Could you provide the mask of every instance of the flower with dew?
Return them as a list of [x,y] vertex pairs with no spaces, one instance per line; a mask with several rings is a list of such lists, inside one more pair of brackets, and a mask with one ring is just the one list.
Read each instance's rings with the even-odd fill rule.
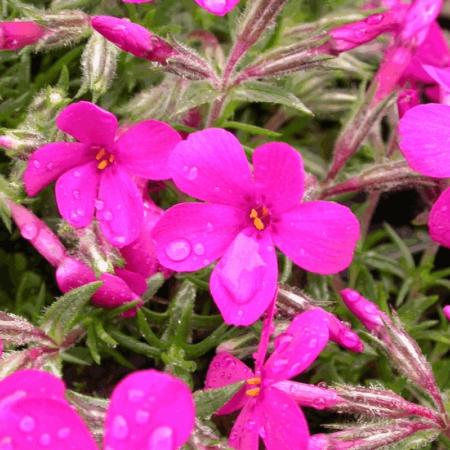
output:
[[[188,439],[194,426],[195,410],[191,392],[185,383],[171,375],[152,370],[133,372],[120,382],[114,389],[106,416],[104,446],[104,450],[178,450]],[[81,418],[65,398],[65,386],[61,380],[47,372],[34,370],[19,371],[0,381],[0,449],[5,450],[34,450],[38,448],[47,448],[53,450],[98,450],[95,440]]]
[[[299,450],[308,448],[309,432],[307,423],[301,410],[297,405],[295,398],[298,383],[288,380],[304,372],[314,362],[329,340],[327,320],[323,311],[314,309],[296,316],[286,331],[275,338],[275,350],[264,363],[268,341],[262,337],[256,359],[254,372],[238,359],[227,353],[218,353],[209,366],[206,381],[206,388],[217,388],[242,381],[246,382],[241,390],[224,405],[216,414],[222,415],[241,410],[234,424],[229,439],[230,446],[237,450],[258,450],[260,437],[268,450],[277,450],[284,449]],[[333,391],[317,388],[315,392],[317,398],[310,400],[320,403],[319,409],[335,405],[338,397]],[[270,327],[266,322],[265,328]]]
[[158,258],[163,266],[176,271],[196,271],[211,264],[214,260],[221,258],[211,274],[210,289],[213,297],[226,322],[237,325],[248,325],[256,321],[267,308],[275,293],[278,273],[275,245],[299,266],[306,270],[322,274],[336,273],[346,268],[351,262],[359,233],[359,222],[348,208],[334,202],[316,201],[300,203],[304,189],[304,174],[302,158],[296,150],[285,143],[275,142],[260,146],[254,151],[252,171],[241,145],[234,135],[224,130],[213,128],[193,133],[176,147],[170,159],[171,176],[179,189],[189,195],[205,201],[205,203],[180,203],[169,209],[155,227],[153,233]]
[[89,102],[81,101],[68,106],[58,115],[56,122],[59,129],[75,138],[79,142],[56,142],[45,145],[36,150],[30,157],[24,175],[24,181],[27,194],[33,196],[50,183],[57,179],[55,190],[57,204],[61,214],[73,227],[80,228],[89,225],[95,214],[104,235],[114,246],[122,247],[136,240],[141,231],[144,215],[144,209],[142,196],[136,184],[134,177],[157,180],[170,179],[168,159],[173,147],[182,140],[178,133],[166,123],[150,120],[137,123],[118,136],[118,122],[113,114]]
[[45,34],[46,30],[35,22],[29,21],[13,21],[11,22],[0,22],[0,50],[19,50],[29,45],[32,45],[38,42]]
[[[229,12],[238,4],[240,0],[194,0],[200,7],[213,14],[221,16],[225,15]],[[150,3],[154,2],[154,0],[123,0],[124,3]]]
[[114,273],[103,273],[97,276],[88,264],[73,256],[70,256],[63,244],[47,225],[26,208],[11,201],[7,201],[12,217],[21,233],[50,264],[56,268],[56,282],[63,293],[97,280],[103,281],[102,286],[93,294],[92,301],[95,305],[107,308],[114,308],[128,302],[139,300],[141,295],[147,290],[146,278],[160,271],[154,248],[148,244],[150,231],[161,212],[153,205],[144,200],[144,222],[143,231],[134,243],[121,249],[125,262],[125,268],[116,268]]
[[[450,178],[450,105],[432,103],[417,106],[409,110],[402,118],[399,123],[400,149],[410,166],[416,171],[426,176],[437,178]],[[450,188],[446,188],[440,195],[432,207],[428,219],[429,232],[432,240],[450,249]]]

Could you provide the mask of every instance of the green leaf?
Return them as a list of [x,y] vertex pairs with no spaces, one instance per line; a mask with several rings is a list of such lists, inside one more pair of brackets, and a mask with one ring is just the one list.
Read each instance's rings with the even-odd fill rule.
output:
[[70,291],[60,298],[55,301],[46,311],[41,322],[43,330],[58,343],[62,343],[65,337],[71,329],[84,308],[89,302],[92,296],[99,288],[102,284],[102,281],[97,281]]
[[221,95],[213,88],[209,82],[203,81],[195,81],[191,82],[189,86],[183,94],[177,104],[176,111],[174,115],[179,115],[184,113],[188,111],[193,108],[212,102]]
[[243,101],[252,102],[272,103],[290,107],[309,115],[314,115],[303,103],[297,96],[290,92],[287,92],[285,88],[282,88],[274,84],[265,83],[256,81],[244,83],[232,91],[232,98]]
[[277,138],[283,135],[280,133],[270,130],[261,127],[240,122],[232,121],[227,121],[221,124],[223,128],[229,128],[244,131],[250,134],[255,135]]
[[196,413],[198,417],[208,419],[219,409],[226,403],[240,390],[244,383],[244,381],[240,381],[240,382],[228,385],[224,387],[216,389],[201,390],[194,392],[194,399],[196,407]]

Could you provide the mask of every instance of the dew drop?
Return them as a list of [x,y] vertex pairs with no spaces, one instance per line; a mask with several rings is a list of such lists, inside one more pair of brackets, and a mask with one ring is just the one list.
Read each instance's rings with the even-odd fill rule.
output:
[[185,239],[179,239],[171,242],[167,245],[166,249],[166,253],[169,258],[174,261],[182,261],[186,259],[190,255],[191,251],[191,246],[189,242]]
[[276,350],[280,352],[284,351],[289,345],[292,341],[293,337],[291,334],[287,333],[283,333],[276,337],[276,338],[274,342]]
[[254,420],[250,420],[246,423],[246,427],[248,430],[252,430],[254,429],[256,425],[256,421]]
[[102,210],[104,206],[104,202],[100,200],[95,199],[97,200],[95,200],[95,205],[96,209],[100,211],[101,210]]
[[147,411],[139,409],[136,412],[135,419],[137,423],[142,425],[148,422],[150,414]]
[[313,403],[314,408],[320,410],[324,409],[326,405],[326,402],[324,398],[320,397],[319,397],[315,399]]
[[39,169],[41,166],[41,162],[39,160],[35,159],[34,161],[33,159],[33,166],[37,169]]
[[174,446],[174,440],[173,431],[170,427],[164,426],[160,426],[155,429],[151,435],[149,441],[148,450],[172,450]]
[[113,419],[112,432],[113,436],[118,439],[125,439],[128,435],[128,425],[124,417],[120,415],[118,415]]
[[70,428],[65,427],[58,430],[57,434],[58,438],[62,439],[66,439],[70,434],[71,432]]
[[46,169],[49,171],[53,170],[55,166],[53,162],[49,162],[46,166]]
[[126,242],[126,238],[123,236],[118,236],[114,237],[114,242],[118,244],[124,244]]
[[28,433],[33,431],[35,427],[35,421],[33,417],[29,416],[24,416],[20,422],[19,427],[23,432],[27,432]]
[[128,400],[132,402],[138,402],[142,400],[145,394],[142,390],[134,389],[130,389],[128,392]]
[[73,172],[73,174],[75,178],[80,178],[81,176],[81,172],[77,170]]
[[194,253],[197,255],[203,255],[205,252],[205,248],[203,244],[199,243],[196,243],[194,247]]
[[47,433],[45,433],[40,436],[39,442],[42,446],[46,446],[50,445],[51,441],[51,436]]
[[384,15],[382,14],[376,14],[369,16],[366,20],[366,22],[371,25],[376,25],[380,23],[384,18]]
[[30,224],[25,224],[20,230],[22,237],[28,240],[30,240],[34,239],[37,235],[38,230],[36,225],[32,223],[28,223]]
[[285,369],[288,363],[288,360],[283,358],[284,359],[276,359],[273,364],[273,371],[276,373],[278,373]]
[[239,309],[236,313],[239,318],[243,317],[244,313],[245,312],[241,309]]
[[206,226],[207,231],[210,232],[214,230],[214,227],[212,223],[210,222],[208,222]]
[[313,349],[316,348],[317,344],[318,344],[318,340],[316,338],[312,338],[309,343],[309,345],[308,343],[309,348]]
[[113,217],[112,213],[110,212],[112,211],[107,210],[106,212],[105,210],[102,216],[102,219],[106,221],[111,221]]
[[80,191],[75,189],[75,190],[72,191],[72,194],[75,199],[79,199],[81,195]]
[[198,175],[198,171],[197,167],[194,166],[190,168],[187,174],[187,178],[191,181],[195,180],[196,179]]
[[12,443],[12,439],[10,436],[6,436],[0,440],[0,450],[14,450],[14,448]]

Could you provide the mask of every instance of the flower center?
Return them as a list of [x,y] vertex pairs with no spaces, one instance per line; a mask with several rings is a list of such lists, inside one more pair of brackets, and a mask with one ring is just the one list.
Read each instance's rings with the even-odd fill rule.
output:
[[100,170],[103,170],[110,165],[115,161],[115,159],[114,155],[108,152],[103,148],[101,148],[97,153],[95,158],[98,162],[97,168]]
[[270,214],[268,209],[264,206],[260,207],[251,209],[249,216],[255,228],[259,231],[261,231],[265,229],[270,223]]
[[247,395],[251,397],[255,397],[259,395],[261,388],[260,389],[261,382],[261,378],[259,377],[254,377],[246,380],[246,383],[247,387],[245,392],[246,394]]

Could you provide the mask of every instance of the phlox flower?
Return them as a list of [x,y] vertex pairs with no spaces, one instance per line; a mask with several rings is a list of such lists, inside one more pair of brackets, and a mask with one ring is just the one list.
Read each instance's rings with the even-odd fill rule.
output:
[[114,273],[103,273],[97,276],[87,264],[74,256],[70,256],[66,249],[59,239],[47,225],[24,207],[8,201],[12,217],[23,237],[29,241],[34,247],[56,270],[56,277],[57,283],[62,292],[67,292],[73,289],[98,280],[103,281],[102,286],[93,294],[92,301],[95,305],[107,308],[114,308],[131,301],[139,300],[140,296],[146,291],[146,278],[162,270],[158,263],[152,244],[148,242],[151,229],[161,213],[157,207],[144,200],[144,223],[142,233],[134,243],[121,249],[126,264],[124,268],[116,268]]
[[350,264],[359,234],[359,222],[348,208],[333,202],[315,201],[300,203],[304,189],[303,161],[299,153],[287,144],[274,142],[260,146],[253,153],[253,171],[246,158],[244,150],[233,134],[221,129],[208,129],[192,134],[175,148],[170,159],[171,176],[179,189],[189,195],[205,201],[205,203],[180,203],[169,209],[155,226],[153,233],[158,257],[162,265],[176,271],[196,271],[221,258],[211,274],[210,291],[226,323],[245,326],[256,321],[267,308],[275,293],[278,274],[275,245],[299,266],[306,270],[322,274],[336,273],[344,269]]
[[[301,389],[301,383],[296,383],[288,380],[304,372],[316,359],[328,342],[329,337],[327,319],[323,311],[314,308],[297,316],[285,332],[278,336],[275,341],[275,350],[264,363],[267,346],[267,341],[262,337],[256,361],[255,372],[235,357],[225,352],[217,354],[209,366],[206,381],[206,388],[218,388],[241,381],[245,381],[243,388],[216,413],[222,415],[241,410],[230,433],[229,443],[232,448],[238,450],[258,450],[260,437],[268,450],[302,450],[308,448],[309,432],[307,423],[301,410],[297,405],[295,399],[296,384]],[[320,408],[336,405],[337,396],[333,391],[318,388],[315,392],[317,396],[311,402],[320,401]]]
[[0,50],[19,50],[29,45],[35,44],[37,42],[44,36],[46,30],[35,22],[29,21],[13,21],[11,22],[0,22]]
[[[399,122],[400,148],[409,165],[416,171],[426,176],[437,178],[450,178],[450,105],[433,104],[419,105],[409,110]],[[432,207],[428,219],[429,232],[432,239],[443,246],[450,248],[450,188],[446,188],[440,195]]]
[[[191,392],[185,383],[171,375],[153,370],[146,370],[132,373],[119,383],[113,391],[105,422],[104,450],[174,450],[179,448],[188,440],[193,428],[195,413]],[[33,370],[17,371],[0,382],[0,449],[5,450],[34,450],[39,447],[51,450],[98,450],[95,440],[80,417],[65,398],[65,386],[61,380],[46,372]]]
[[56,120],[57,128],[75,138],[79,142],[58,142],[45,145],[36,150],[30,157],[24,175],[24,181],[27,194],[33,196],[52,181],[57,180],[55,190],[58,208],[63,218],[76,228],[84,227],[90,224],[95,214],[104,235],[115,246],[122,247],[134,241],[140,235],[144,214],[143,200],[133,177],[158,180],[169,178],[168,159],[171,150],[181,139],[178,133],[168,125],[158,121],[150,120],[137,123],[118,137],[118,122],[113,114],[89,102],[81,101],[68,106],[58,116]]
[[[240,0],[194,0],[200,7],[213,14],[221,16],[225,15],[229,12],[238,4]],[[154,0],[123,0],[124,3],[150,3],[154,2]]]

